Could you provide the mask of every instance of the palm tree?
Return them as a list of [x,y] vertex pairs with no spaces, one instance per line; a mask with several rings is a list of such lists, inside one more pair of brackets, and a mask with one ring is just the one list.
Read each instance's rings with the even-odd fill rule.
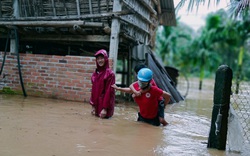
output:
[[239,49],[238,58],[238,69],[236,75],[236,94],[238,93],[239,89],[239,84],[241,79],[242,71],[242,64],[244,57],[245,46],[246,42],[250,37],[250,29],[249,24],[250,26],[250,20],[243,20],[245,19],[238,21],[235,22],[235,26],[234,26],[237,32],[238,36],[238,45]]
[[[229,10],[231,14],[235,17],[237,17],[239,15],[243,15],[247,13],[248,13],[250,6],[250,0],[231,0],[230,2],[230,6]],[[188,7],[188,11],[193,11],[191,10],[196,9],[198,11],[200,5],[205,5],[206,3],[204,2],[208,2],[207,3],[209,9],[211,2],[211,0],[189,0]],[[184,6],[186,2],[186,0],[180,0],[180,1],[177,5],[177,10]],[[222,1],[219,0],[215,0],[216,4],[218,4]]]
[[159,55],[160,56],[163,61],[164,65],[178,66],[180,60],[181,54],[182,49],[186,48],[186,47],[192,39],[191,34],[194,33],[194,30],[186,25],[182,24],[177,21],[177,27],[163,26],[158,28],[156,38],[156,43],[155,50],[158,56]]
[[232,0],[231,2],[230,9],[229,9],[233,16],[233,17],[237,17],[237,16],[241,15],[246,17],[249,12],[250,4],[250,0]]
[[[234,47],[238,46],[239,47],[238,54],[238,69],[236,75],[236,92],[237,94],[239,88],[239,84],[241,77],[242,64],[244,56],[244,45],[245,43],[248,39],[250,35],[249,28],[249,23],[250,25],[249,19],[250,21],[249,16],[250,0],[231,0],[229,10],[228,10],[231,15],[231,17],[235,19],[235,20],[231,25],[230,23],[231,28],[229,27],[225,27],[223,33],[221,33],[223,37],[227,36],[226,40],[225,38],[218,37],[221,39],[227,44],[231,40],[235,41],[230,47]],[[210,0],[206,1],[204,0],[190,0],[188,4],[188,11],[192,11],[196,5],[196,10],[198,11],[200,5],[203,4],[207,4],[204,2],[207,2],[209,8],[210,6]],[[186,1],[187,0],[181,0],[179,4],[177,6],[177,10],[182,7],[183,7]],[[219,4],[221,0],[216,0],[216,3]],[[231,36],[233,33],[234,37]]]
[[218,32],[220,27],[221,19],[217,16],[209,16],[206,21],[206,25],[201,31],[200,36],[194,39],[193,44],[191,48],[194,52],[193,53],[192,58],[190,58],[191,61],[194,66],[198,66],[200,72],[199,81],[199,90],[203,89],[202,88],[202,83],[205,76],[205,72],[206,70],[213,71],[221,61],[219,53],[214,48],[219,34]]

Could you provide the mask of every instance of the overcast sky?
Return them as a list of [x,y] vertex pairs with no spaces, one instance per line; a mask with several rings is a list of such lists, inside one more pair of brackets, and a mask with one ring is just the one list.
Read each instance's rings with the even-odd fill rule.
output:
[[[210,2],[210,6],[208,9],[207,4],[203,5],[200,5],[199,8],[198,13],[194,8],[192,12],[187,12],[188,2],[186,2],[185,6],[176,13],[176,17],[180,17],[180,21],[184,23],[185,23],[190,26],[194,29],[196,30],[200,27],[205,25],[205,19],[208,13],[217,11],[218,10],[222,8],[226,9],[226,8],[228,5],[230,0],[220,0],[220,1],[219,5],[216,5],[213,0]],[[174,5],[176,6],[180,1],[181,0],[174,0]],[[208,0],[207,1],[208,3]]]

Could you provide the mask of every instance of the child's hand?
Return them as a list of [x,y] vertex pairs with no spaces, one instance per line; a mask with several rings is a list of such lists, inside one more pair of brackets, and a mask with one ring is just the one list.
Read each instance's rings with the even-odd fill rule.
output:
[[139,96],[141,96],[141,92],[139,91],[137,91],[132,94],[132,98]]
[[141,92],[139,91],[135,91],[134,94],[136,96],[141,96]]

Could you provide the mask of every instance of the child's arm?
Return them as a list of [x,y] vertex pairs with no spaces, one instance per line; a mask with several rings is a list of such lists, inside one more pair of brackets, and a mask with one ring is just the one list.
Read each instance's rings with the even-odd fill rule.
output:
[[133,93],[131,89],[128,87],[123,88],[119,87],[115,84],[114,84],[110,86],[117,90],[123,92],[132,94]]
[[168,93],[169,92],[163,91],[162,97],[166,100],[164,100],[164,105],[166,106],[170,101],[170,97],[172,96]]
[[137,82],[133,82],[129,87],[131,90],[133,94],[132,97],[139,96],[141,95],[141,92],[136,90],[133,85],[133,84]]

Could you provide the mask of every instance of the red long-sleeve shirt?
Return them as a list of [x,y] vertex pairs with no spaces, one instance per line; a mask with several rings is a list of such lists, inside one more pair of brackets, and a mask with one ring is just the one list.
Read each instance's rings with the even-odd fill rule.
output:
[[[148,91],[143,93],[139,96],[134,97],[135,102],[138,104],[141,116],[147,119],[152,119],[156,117],[158,112],[158,103],[159,97],[160,99],[163,93],[163,90],[155,86],[151,86],[151,87]],[[137,82],[133,84],[133,87],[138,91],[140,90],[138,82]]]

